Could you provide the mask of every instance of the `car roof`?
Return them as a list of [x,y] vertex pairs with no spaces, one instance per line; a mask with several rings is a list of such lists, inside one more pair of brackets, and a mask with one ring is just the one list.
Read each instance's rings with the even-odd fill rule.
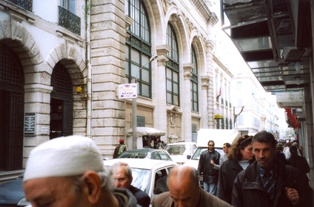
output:
[[153,169],[154,167],[159,168],[157,167],[168,166],[166,165],[171,166],[177,165],[177,163],[173,161],[160,160],[146,159],[127,158],[115,158],[117,159],[105,160],[103,162],[105,166],[111,166],[115,163],[118,162],[122,162],[127,163],[130,167],[134,168],[145,169]]
[[139,149],[131,149],[124,152],[145,152],[160,151],[164,151],[164,150],[149,148],[143,148]]
[[174,143],[169,143],[166,145],[188,145],[186,144],[190,145],[194,145],[195,144],[196,146],[196,142],[178,142]]

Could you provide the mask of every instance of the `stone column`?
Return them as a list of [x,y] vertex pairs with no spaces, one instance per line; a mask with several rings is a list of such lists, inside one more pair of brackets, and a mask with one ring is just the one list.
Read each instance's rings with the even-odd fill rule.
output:
[[124,1],[100,0],[92,0],[91,7],[91,64],[93,68],[92,75],[93,84],[92,85],[92,130],[91,134],[93,138],[102,151],[103,155],[111,156],[114,148],[113,145],[118,143],[118,139],[125,137],[125,111],[126,105],[124,100],[119,100],[116,96],[116,90],[119,84],[125,83],[125,44],[127,33],[126,31],[127,19],[124,12],[125,8]]
[[[52,86],[50,85],[51,81],[51,76],[45,72],[47,71],[51,71],[51,66],[42,63],[37,65],[27,66],[23,69],[27,72],[25,72],[24,99],[24,113],[35,113],[35,121],[36,119],[35,128],[35,135],[33,136],[24,137],[23,162],[23,166],[25,167],[27,159],[32,149],[41,143],[49,140],[50,130],[50,107],[51,93],[53,90]],[[38,71],[35,74],[34,71]]]
[[184,141],[192,141],[192,126],[191,121],[192,123],[191,110],[192,106],[191,105],[191,84],[192,68],[193,68],[191,64],[186,64],[183,66],[184,76],[184,81],[183,85],[184,91],[181,92],[181,105],[183,113],[182,116],[182,134],[181,139],[184,139]]
[[214,76],[213,57],[213,53],[215,45],[215,30],[214,26],[218,21],[218,19],[214,13],[210,18],[210,19],[208,23],[208,35],[206,43],[206,67],[208,74],[209,78],[208,93],[208,128],[215,128],[214,111],[214,105],[215,101],[214,92]]
[[[153,80],[153,97],[154,97],[153,101],[155,106],[154,113],[154,127],[160,130],[168,132],[167,131],[167,120],[166,99],[166,76],[165,69],[167,58],[167,54],[170,49],[168,45],[160,45],[156,47],[156,51],[158,56],[157,61],[157,67],[154,66],[154,69],[152,74]],[[161,137],[162,141],[167,141],[167,137]]]
[[209,121],[208,114],[208,96],[209,80],[209,76],[207,75],[203,75],[205,76],[201,76],[201,85],[200,102],[200,109],[201,119],[200,128],[208,128],[208,119]]
[[208,121],[206,129],[207,128],[213,129],[215,128],[214,111],[214,105],[215,101],[214,92],[214,73],[213,60],[213,56],[212,52],[214,47],[214,42],[212,41],[207,41],[206,55],[207,63],[206,61],[208,76],[209,80],[208,89],[208,96],[207,94],[208,101],[207,99],[208,106],[207,104],[208,110],[207,108],[208,114]]

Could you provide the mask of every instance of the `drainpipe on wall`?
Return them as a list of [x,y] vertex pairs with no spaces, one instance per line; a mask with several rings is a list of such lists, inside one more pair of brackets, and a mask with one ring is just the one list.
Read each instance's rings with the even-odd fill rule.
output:
[[85,13],[86,19],[86,63],[88,72],[87,77],[87,124],[87,137],[93,138],[92,137],[92,91],[92,67],[90,62],[91,58],[91,54],[90,37],[90,25],[91,19],[90,21],[91,4],[90,0],[86,0],[86,10],[85,8],[86,15]]

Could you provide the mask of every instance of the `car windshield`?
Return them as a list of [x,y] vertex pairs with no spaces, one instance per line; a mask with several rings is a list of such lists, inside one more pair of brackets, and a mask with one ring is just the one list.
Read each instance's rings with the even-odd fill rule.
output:
[[142,190],[148,194],[149,194],[150,184],[151,171],[146,169],[144,169],[132,168],[132,174],[133,178],[132,185]]
[[167,144],[166,149],[170,155],[182,155],[189,154],[189,149],[185,147],[187,146],[183,145],[168,145]]
[[[197,149],[191,158],[193,160],[199,160],[200,158],[201,153],[209,148],[205,147],[198,147]],[[215,150],[219,152],[222,156],[223,153],[223,150],[220,148],[215,148]]]

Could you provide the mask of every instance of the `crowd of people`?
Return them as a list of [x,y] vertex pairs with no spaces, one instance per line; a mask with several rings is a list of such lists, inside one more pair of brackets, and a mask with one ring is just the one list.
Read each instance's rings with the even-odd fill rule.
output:
[[253,136],[244,135],[234,141],[229,152],[224,152],[229,159],[217,163],[216,151],[212,139],[208,143],[208,150],[202,152],[199,162],[198,169],[198,173],[204,183],[204,186],[212,185],[217,187],[217,191],[213,191],[214,188],[203,188],[209,193],[214,195],[235,207],[284,206],[313,206],[313,192],[309,185],[309,180],[306,174],[311,170],[307,161],[302,155],[302,152],[296,142],[287,143],[285,147],[281,146],[272,134],[266,131],[262,131]]
[[[169,191],[156,195],[152,199],[143,191],[132,185],[132,171],[127,163],[118,162],[109,169],[104,167],[100,151],[92,139],[80,136],[73,136],[56,138],[43,143],[34,148],[31,152],[25,168],[23,188],[27,199],[33,207],[49,206],[84,207],[147,207],[151,205],[155,207],[201,207],[205,206],[226,207],[263,207],[267,206],[280,207],[298,206],[307,207],[313,206],[312,199],[312,190],[309,185],[309,180],[306,174],[309,170],[309,165],[296,144],[289,145],[289,153],[284,160],[279,159],[281,153],[285,155],[284,148],[280,148],[272,134],[262,130],[254,136],[243,135],[232,143],[225,143],[223,148],[224,154],[220,155],[215,149],[215,144],[213,140],[208,141],[208,150],[203,151],[200,157],[198,169],[183,165],[179,165],[171,169],[167,181]],[[117,149],[118,152],[125,150],[124,144],[120,139],[120,145]],[[200,187],[200,178],[203,182],[203,188]]]

